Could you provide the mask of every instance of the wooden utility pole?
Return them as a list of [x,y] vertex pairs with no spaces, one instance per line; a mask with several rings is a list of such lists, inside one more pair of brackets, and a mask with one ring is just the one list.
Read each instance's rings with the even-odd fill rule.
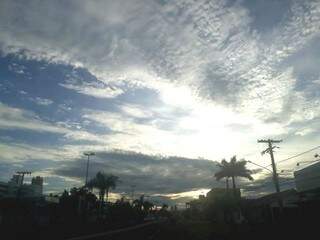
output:
[[283,204],[282,199],[280,195],[280,190],[278,176],[275,162],[273,153],[273,149],[277,147],[272,145],[274,143],[279,143],[283,141],[281,140],[275,140],[269,139],[267,140],[258,140],[258,143],[268,143],[268,148],[262,152],[262,154],[269,153],[271,158],[272,167],[273,171],[273,180],[275,185],[278,201],[279,206],[280,208],[280,212],[282,212],[283,208]]

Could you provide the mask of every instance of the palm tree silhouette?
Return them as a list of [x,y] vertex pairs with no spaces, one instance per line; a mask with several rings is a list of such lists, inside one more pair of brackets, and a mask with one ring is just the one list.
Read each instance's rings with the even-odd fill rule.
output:
[[220,169],[219,171],[215,173],[215,177],[218,181],[222,179],[222,178],[226,178],[226,185],[227,189],[229,188],[228,179],[231,178],[232,180],[234,196],[236,196],[236,187],[235,178],[238,177],[242,177],[246,178],[250,180],[253,180],[252,175],[251,177],[252,171],[246,168],[246,162],[243,158],[239,161],[237,161],[236,156],[233,156],[230,160],[230,162],[227,162],[224,158],[219,165]]
[[95,188],[99,190],[99,196],[100,208],[102,208],[104,202],[104,198],[106,195],[106,202],[108,202],[108,197],[110,190],[111,189],[115,189],[118,182],[119,182],[119,178],[116,176],[108,174],[106,174],[103,172],[98,172],[95,177],[88,182],[87,187],[93,189],[91,188]]
[[230,172],[229,174],[230,168],[230,163],[228,162],[224,159],[223,159],[220,164],[217,165],[221,168],[220,169],[219,171],[215,173],[215,177],[218,181],[222,179],[223,178],[227,179],[226,180],[226,186],[227,192],[229,189],[229,182]]

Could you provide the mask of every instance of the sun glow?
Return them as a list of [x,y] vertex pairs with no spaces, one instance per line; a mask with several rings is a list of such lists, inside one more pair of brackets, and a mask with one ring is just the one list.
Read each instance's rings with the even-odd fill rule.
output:
[[206,195],[210,190],[211,189],[204,188],[202,189],[201,189],[190,191],[178,193],[172,194],[170,194],[164,195],[171,198],[172,199],[178,199],[184,197],[188,197],[195,198],[195,199],[199,197],[199,195]]

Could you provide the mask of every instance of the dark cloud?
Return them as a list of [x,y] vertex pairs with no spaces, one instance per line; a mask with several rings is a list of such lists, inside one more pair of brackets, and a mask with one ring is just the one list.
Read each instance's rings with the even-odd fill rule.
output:
[[[243,188],[243,193],[248,197],[254,197],[254,198],[258,197],[262,195],[269,194],[275,192],[275,188],[273,180],[273,178],[270,174],[265,177],[258,179],[253,182],[249,182],[243,183],[242,190]],[[286,176],[279,176],[279,183],[281,191],[295,187],[294,180],[292,177]]]
[[[103,171],[107,173],[111,173],[120,177],[121,181],[117,190],[119,192],[130,192],[130,185],[135,185],[137,192],[150,194],[159,193],[163,194],[168,193],[174,193],[188,191],[203,188],[210,188],[221,183],[216,183],[213,177],[214,173],[218,168],[215,162],[209,160],[184,158],[180,157],[165,157],[153,155],[147,155],[133,152],[116,151],[98,152],[91,160],[89,173],[92,178],[97,171]],[[85,159],[69,162],[64,162],[63,166],[54,171],[57,175],[81,179],[83,179],[85,174]]]
[[[274,0],[270,1],[262,0],[257,0],[255,1],[242,1],[243,4],[249,9],[250,15],[254,20],[252,22],[252,27],[260,31],[264,34],[268,33],[282,21],[290,12],[290,6],[292,2],[291,0]],[[273,13],[271,18],[269,14],[264,14],[267,12]]]

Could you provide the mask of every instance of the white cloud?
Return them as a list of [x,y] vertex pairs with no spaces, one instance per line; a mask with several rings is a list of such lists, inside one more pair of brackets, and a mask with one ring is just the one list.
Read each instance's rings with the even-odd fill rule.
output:
[[131,105],[127,104],[121,106],[121,110],[124,111],[122,112],[132,117],[139,118],[149,118],[154,117],[154,112],[153,112],[149,109],[147,109],[141,106],[137,106],[130,104]]
[[75,84],[59,84],[62,86],[68,89],[74,90],[80,93],[91,96],[99,98],[113,98],[123,93],[123,92],[124,91],[119,88],[104,86],[95,86],[91,84],[73,85]]
[[36,115],[32,112],[25,110],[17,108],[10,107],[1,103],[0,104],[0,129],[23,129],[41,132],[50,132],[64,134],[68,132],[68,130],[64,128],[57,126],[54,124],[43,121]]
[[[170,112],[171,105],[165,105],[161,108],[154,107],[144,110],[130,106],[123,106],[124,112],[117,113],[104,111],[98,111],[88,110],[83,114],[83,118],[95,122],[101,126],[112,130],[112,132],[106,136],[99,136],[112,148],[124,149],[149,153],[154,154],[179,155],[191,157],[195,157],[203,156],[214,159],[219,159],[236,153],[242,156],[247,155],[249,149],[253,148],[256,144],[256,139],[266,134],[276,136],[286,133],[286,131],[279,123],[265,123],[255,118],[234,112],[221,106],[203,105],[203,103],[197,103],[194,99],[195,103],[192,108],[189,105],[188,114],[177,117],[174,112]],[[173,125],[168,129],[162,127],[160,119],[165,116],[163,124]],[[150,116],[150,120],[146,122],[140,122],[136,120],[146,116]],[[240,127],[234,128],[230,128],[231,125]],[[257,150],[255,156],[260,155]],[[244,128],[247,126],[251,127],[248,129]]]
[[27,160],[35,159],[40,160],[45,160],[43,159],[49,160],[58,161],[70,159],[72,157],[74,157],[60,149],[55,148],[51,148],[47,146],[43,147],[36,147],[28,144],[6,143],[2,143],[1,145],[0,143],[1,157],[1,161],[16,162],[23,162]]
[[[0,6],[1,50],[5,53],[15,53],[28,59],[45,60],[49,62],[59,62],[85,68],[96,77],[101,84],[68,81],[60,86],[88,95],[100,98],[114,98],[125,92],[127,88],[147,87],[157,91],[164,105],[156,109],[144,109],[140,106],[126,105],[121,106],[122,113],[114,113],[93,111],[85,113],[84,118],[98,123],[115,131],[109,135],[92,134],[85,131],[74,131],[42,121],[33,114],[29,112],[0,105],[0,128],[14,128],[63,133],[69,139],[89,140],[100,144],[92,147],[100,148],[104,145],[145,152],[192,156],[202,155],[218,158],[237,153],[244,155],[255,148],[257,138],[266,135],[280,136],[294,130],[292,124],[312,120],[319,116],[319,100],[307,98],[307,92],[297,91],[296,86],[299,80],[294,74],[294,68],[281,65],[288,57],[301,50],[312,40],[319,36],[320,16],[320,4],[315,1],[295,1],[283,18],[267,35],[254,29],[254,22],[249,11],[238,2],[231,4],[224,0],[208,1],[172,1],[163,5],[154,1],[86,1],[80,4],[76,1],[70,1],[68,6],[60,5],[55,2],[28,1],[27,7],[20,2],[2,0]],[[180,108],[190,113],[186,116],[176,118],[172,116],[175,127],[168,132],[157,125],[158,119],[145,124],[137,122],[135,118],[154,117],[169,111],[173,108]],[[70,106],[60,105],[61,110],[70,111]],[[67,146],[76,151],[80,150],[82,146]],[[307,131],[296,131],[296,135],[304,135]],[[246,130],[244,126],[250,126],[251,131]],[[229,126],[238,126],[235,130]]]
[[25,72],[26,68],[25,66],[17,64],[18,63],[13,63],[8,66],[8,70],[9,70],[19,75],[27,74]]
[[68,124],[68,122],[62,122],[52,123],[41,120],[35,113],[22,109],[10,107],[1,103],[0,104],[0,129],[28,130],[38,132],[45,132],[61,134],[61,137],[72,141],[82,141],[84,140],[99,143],[105,143],[106,136],[102,135],[94,134],[83,130],[79,130],[79,128],[74,129],[73,125]]
[[54,102],[52,100],[44,98],[36,97],[37,98],[32,98],[32,102],[33,100],[36,104],[46,106],[50,105]]
[[300,136],[304,136],[313,132],[314,132],[314,130],[309,128],[305,128],[307,129],[300,130],[295,133],[295,134]]
[[[31,58],[70,63],[76,66],[83,66],[105,83],[124,81],[147,85],[164,92],[160,82],[165,83],[175,82],[179,85],[188,85],[202,96],[211,98],[215,101],[222,101],[240,106],[245,105],[240,110],[247,110],[245,104],[249,101],[258,107],[251,108],[254,115],[270,99],[278,98],[281,106],[281,99],[285,97],[281,90],[287,83],[294,84],[289,78],[283,76],[283,72],[277,69],[277,64],[290,55],[300,49],[317,34],[319,25],[319,5],[315,2],[294,2],[290,13],[273,31],[269,37],[272,41],[261,39],[264,35],[252,30],[253,22],[248,10],[238,3],[230,4],[223,0],[208,2],[176,1],[161,5],[157,2],[140,0],[142,1],[130,1],[104,2],[92,1],[80,4],[71,1],[69,7],[47,2],[39,3],[30,1],[27,9],[16,2],[2,1],[2,50],[7,53],[26,49],[24,54]],[[114,97],[122,93],[122,88],[98,87],[87,85],[76,85],[68,83],[63,86],[79,92],[102,98]],[[21,8],[21,16],[29,25],[28,31],[24,31],[25,25],[15,21],[17,8]],[[83,26],[91,26],[84,33]],[[49,8],[50,15],[46,14]],[[212,72],[212,77],[207,73]],[[111,12],[105,15],[105,11]],[[279,89],[276,93],[273,89]],[[56,16],[61,16],[58,20]]]

